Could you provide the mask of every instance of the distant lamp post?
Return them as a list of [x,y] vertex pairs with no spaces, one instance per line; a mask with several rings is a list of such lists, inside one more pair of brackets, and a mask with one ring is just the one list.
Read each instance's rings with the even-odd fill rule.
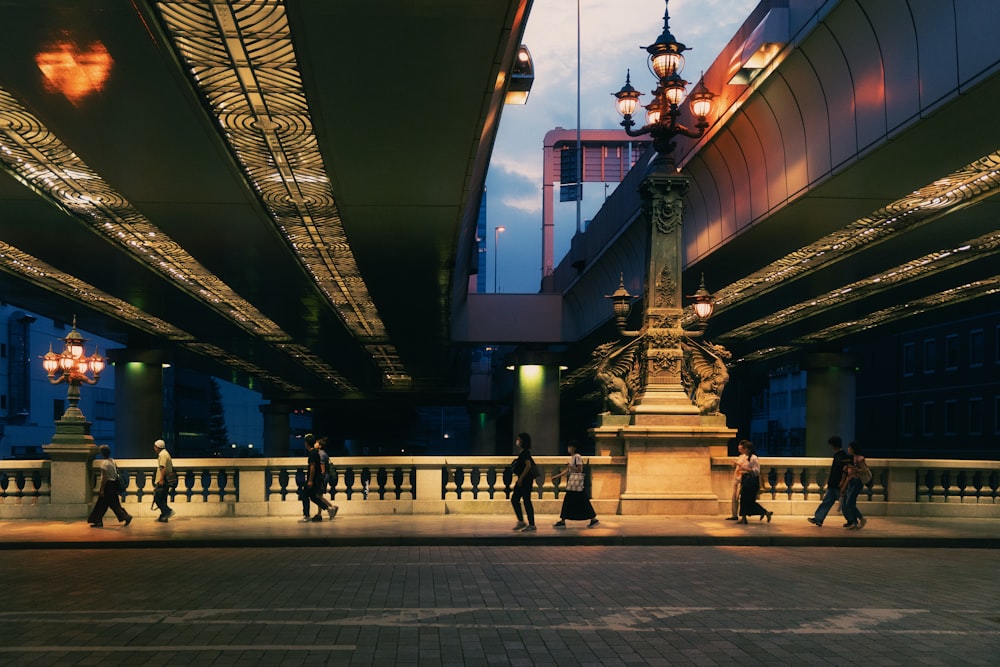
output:
[[94,443],[90,435],[90,425],[79,408],[80,390],[81,384],[96,384],[106,366],[105,360],[96,349],[89,356],[85,352],[85,340],[76,328],[76,317],[74,316],[72,329],[63,340],[63,351],[58,354],[53,351],[50,343],[50,350],[42,358],[42,364],[51,384],[67,383],[67,400],[68,406],[61,419],[56,421],[56,432],[52,444],[86,445],[91,447]]
[[[692,337],[700,336],[702,330],[690,331],[683,329],[681,229],[688,178],[678,172],[672,153],[677,135],[695,138],[702,137],[709,126],[707,117],[712,110],[714,96],[700,81],[689,97],[689,108],[695,120],[692,128],[681,124],[681,107],[688,83],[681,78],[686,46],[675,39],[669,28],[669,14],[665,9],[663,30],[656,42],[645,48],[649,55],[649,68],[657,80],[651,103],[646,106],[646,123],[636,130],[633,115],[638,111],[640,94],[631,84],[629,72],[624,86],[614,94],[617,108],[623,117],[621,124],[629,136],[650,135],[657,154],[639,187],[644,212],[649,224],[643,303],[643,318],[640,330],[628,331],[625,327],[633,298],[621,279],[618,289],[610,296],[617,328],[623,336],[637,339],[634,348],[642,371],[628,401],[628,410],[641,419],[643,414],[709,414],[718,407],[690,386],[692,355],[701,355],[713,364],[727,354],[722,347],[693,341]],[[695,311],[703,327],[713,308],[713,300],[702,279],[701,286],[693,296]],[[725,370],[716,365],[713,373],[721,378]],[[721,394],[722,381],[714,384]]]
[[494,254],[494,293],[498,293],[498,266],[499,244],[498,245],[499,238],[499,234],[505,231],[505,226],[498,226],[494,228],[495,233]]

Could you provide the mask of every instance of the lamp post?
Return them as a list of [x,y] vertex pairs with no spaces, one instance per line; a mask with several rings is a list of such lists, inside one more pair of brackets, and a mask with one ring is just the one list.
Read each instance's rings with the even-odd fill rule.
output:
[[[631,84],[629,72],[624,86],[615,94],[617,110],[624,116],[621,124],[629,136],[649,135],[657,152],[639,188],[644,212],[650,223],[647,251],[642,325],[638,331],[626,331],[625,325],[632,298],[622,280],[617,291],[608,297],[612,299],[618,328],[623,335],[641,339],[638,350],[641,370],[630,408],[637,424],[647,415],[673,415],[705,413],[695,403],[682,378],[685,360],[684,340],[700,332],[687,332],[682,326],[683,309],[681,287],[682,260],[681,251],[681,228],[688,178],[678,172],[672,153],[677,135],[700,138],[708,127],[707,115],[711,112],[714,95],[700,81],[689,97],[690,109],[695,118],[694,128],[680,124],[681,108],[688,83],[681,78],[686,47],[670,33],[668,9],[665,9],[663,31],[653,44],[644,48],[649,54],[649,67],[657,82],[651,103],[646,106],[646,123],[636,130],[633,116],[639,105],[640,94]],[[697,313],[703,322],[711,313],[711,297],[703,283],[694,297]]]
[[72,329],[63,340],[63,351],[58,354],[53,351],[51,344],[48,352],[42,358],[42,363],[51,384],[67,383],[67,400],[68,406],[61,419],[56,421],[56,432],[52,444],[84,445],[93,446],[93,441],[90,435],[90,425],[79,408],[80,390],[81,384],[96,384],[106,365],[105,360],[96,349],[89,356],[85,352],[85,340],[76,328],[76,317],[74,316]]
[[499,247],[498,242],[499,238],[499,234],[505,231],[505,226],[498,226],[494,228],[495,233],[494,254],[494,293],[498,293],[498,263]]

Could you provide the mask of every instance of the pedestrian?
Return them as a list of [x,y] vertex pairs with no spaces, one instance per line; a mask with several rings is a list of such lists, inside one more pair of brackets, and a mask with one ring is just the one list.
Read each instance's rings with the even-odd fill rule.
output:
[[[326,504],[321,498],[323,479],[323,471],[322,462],[315,436],[310,433],[304,437],[307,459],[307,468],[305,484],[299,491],[302,502],[303,516],[300,522],[319,522],[323,520],[322,512],[328,509]],[[310,517],[310,503],[315,504],[319,509],[315,516]]]
[[98,499],[88,519],[92,527],[99,528],[103,527],[103,518],[110,507],[119,522],[123,522],[126,527],[130,524],[132,518],[122,506],[120,500],[121,481],[122,477],[116,462],[111,457],[110,447],[106,445],[101,445],[98,450],[103,459],[98,463],[101,475],[98,487]]
[[316,445],[318,449],[321,461],[322,471],[322,486],[319,493],[319,497],[326,507],[330,521],[334,519],[339,509],[339,507],[326,498],[326,494],[329,489],[332,478],[332,474],[330,466],[330,457],[326,450],[328,438],[324,437],[317,440]]
[[174,473],[171,454],[167,451],[164,439],[159,439],[154,442],[154,449],[157,454],[157,467],[154,484],[154,505],[161,511],[157,521],[165,523],[174,515],[174,510],[168,506],[167,500],[169,489],[168,480],[173,479]]
[[826,485],[826,489],[821,502],[815,511],[813,516],[806,519],[814,525],[821,526],[833,505],[841,495],[840,487],[845,467],[851,460],[850,455],[843,450],[842,439],[838,436],[831,436],[828,440],[828,444],[833,450],[833,458]]
[[726,520],[739,520],[738,512],[740,504],[741,484],[741,479],[747,458],[742,449],[738,447],[740,454],[734,462],[734,476],[732,493],[731,498],[731,516]]
[[872,474],[862,453],[861,448],[855,441],[848,445],[848,455],[852,458],[845,467],[845,474],[840,486],[843,490],[843,497],[841,503],[841,509],[846,522],[843,526],[851,530],[862,530],[868,521],[857,507],[857,499],[863,485],[871,481]]
[[596,517],[596,513],[585,491],[585,479],[583,457],[577,452],[578,446],[576,441],[570,441],[567,446],[570,459],[565,469],[552,477],[553,480],[564,476],[568,477],[559,520],[553,526],[560,528],[566,526],[565,520],[589,520],[588,528],[593,528],[600,523]]
[[[531,496],[537,472],[536,465],[531,455],[531,439],[528,433],[519,433],[515,440],[515,444],[518,449],[518,457],[511,463],[514,480],[511,500],[517,520],[514,531],[535,531],[534,512]],[[524,512],[522,513],[521,504],[523,500]],[[524,520],[526,514],[527,524]]]
[[739,512],[740,516],[739,523],[746,524],[748,515],[759,515],[761,521],[766,517],[769,524],[771,521],[773,512],[767,510],[758,503],[757,497],[760,487],[760,466],[758,458],[754,452],[753,444],[747,440],[741,440],[738,446],[740,452],[746,456],[746,461],[741,467],[741,491]]

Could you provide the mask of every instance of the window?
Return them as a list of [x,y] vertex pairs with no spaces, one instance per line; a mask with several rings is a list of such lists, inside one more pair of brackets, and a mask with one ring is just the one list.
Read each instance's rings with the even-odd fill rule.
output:
[[945,402],[945,433],[948,435],[955,435],[957,431],[958,419],[958,402],[954,400],[949,400]]
[[971,435],[979,435],[982,431],[982,398],[971,398],[968,404],[968,433]]
[[934,373],[936,362],[936,343],[935,339],[927,339],[923,341],[923,372],[926,374]]
[[934,435],[934,402],[925,402],[922,406],[922,429],[923,435]]
[[65,404],[64,400],[60,399],[53,399],[53,420],[57,421],[62,419],[62,417],[65,412]]
[[958,368],[959,346],[958,334],[951,334],[946,336],[945,341],[945,366],[946,370],[954,370]]
[[907,403],[902,405],[902,421],[901,428],[903,436],[912,436],[914,432],[914,420],[915,414],[913,403]]
[[903,375],[913,375],[913,367],[916,363],[916,358],[917,354],[915,349],[913,343],[903,343]]
[[984,333],[982,329],[977,329],[970,332],[970,341],[969,360],[970,366],[977,367],[983,365],[984,349]]

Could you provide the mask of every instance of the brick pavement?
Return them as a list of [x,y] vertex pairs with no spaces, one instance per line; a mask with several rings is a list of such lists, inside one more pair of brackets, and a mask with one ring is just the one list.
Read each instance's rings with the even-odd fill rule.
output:
[[[603,541],[595,531],[578,528],[565,544],[547,542],[548,528],[515,544],[493,543],[473,536],[510,531],[507,516],[468,522],[410,518],[412,531],[425,533],[422,545],[310,546],[316,540],[285,544],[286,520],[260,524],[278,536],[268,549],[259,545],[191,547],[191,534],[235,530],[243,519],[187,526],[188,538],[161,547],[137,536],[108,548],[86,548],[66,538],[58,548],[0,548],[0,570],[4,602],[0,615],[0,664],[297,665],[903,665],[989,665],[1000,655],[1000,586],[996,577],[997,551],[985,548],[884,548],[871,536],[862,550],[837,546],[751,546],[732,542],[698,546],[629,545],[643,536],[639,524],[615,528],[619,516],[607,518],[609,535],[624,533],[624,543]],[[660,519],[647,519],[663,533],[667,523],[681,532],[737,530],[713,519]],[[400,528],[370,519],[355,525],[330,523],[295,527],[339,531],[343,537]],[[435,544],[445,527],[473,535],[461,544]],[[32,526],[0,521],[0,535],[32,533]],[[34,531],[75,536],[76,524],[57,523]],[[776,524],[753,526],[758,535],[776,531]],[[186,532],[180,519],[167,525],[168,532]],[[786,532],[800,530],[788,518]],[[842,538],[831,530],[831,545]]]

